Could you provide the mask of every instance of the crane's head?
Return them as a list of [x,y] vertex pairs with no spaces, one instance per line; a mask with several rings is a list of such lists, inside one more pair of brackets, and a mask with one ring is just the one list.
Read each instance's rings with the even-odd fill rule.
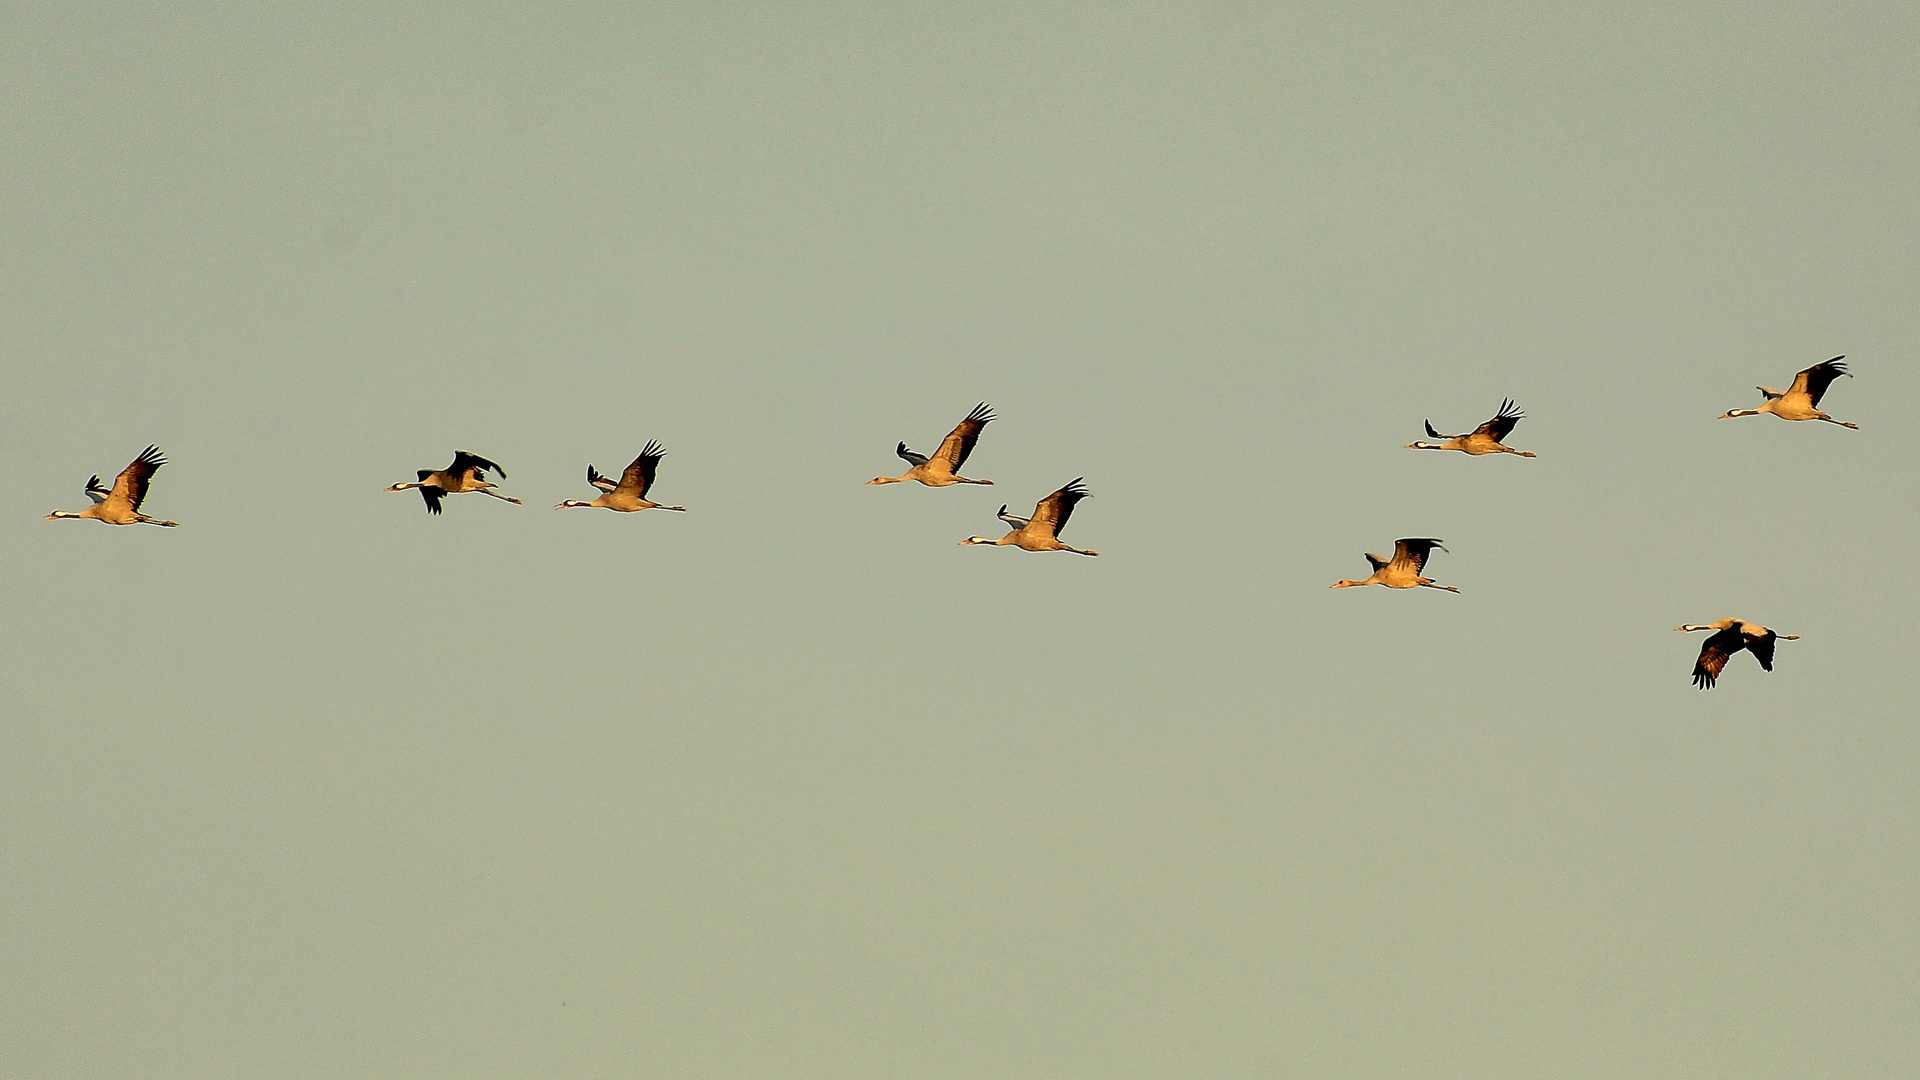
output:
[[421,486],[418,484],[403,483],[396,483],[382,490],[390,492],[403,491]]

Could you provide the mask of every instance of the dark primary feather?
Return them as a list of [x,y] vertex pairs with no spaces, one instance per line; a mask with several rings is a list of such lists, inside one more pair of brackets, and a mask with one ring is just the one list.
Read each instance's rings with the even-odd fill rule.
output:
[[104,486],[100,477],[96,474],[91,476],[84,489],[85,493],[105,495],[110,493],[110,489]]
[[1510,399],[1505,399],[1495,417],[1481,425],[1476,432],[1491,435],[1495,442],[1502,442],[1524,416]]
[[598,472],[596,468],[590,464],[587,468],[587,481],[589,485],[605,491],[611,491],[616,485],[612,479]]
[[446,471],[453,477],[458,478],[471,469],[483,480],[488,470],[496,472],[504,479],[507,475],[504,469],[497,464],[485,458],[461,450],[456,452],[456,458]]
[[1389,565],[1389,560],[1383,559],[1372,553],[1365,553],[1365,557],[1371,565],[1373,572],[1377,572]]
[[1759,636],[1746,635],[1745,641],[1747,649],[1752,653],[1765,671],[1772,672],[1776,638],[1770,630]]
[[976,406],[944,440],[934,456],[946,462],[950,471],[957,473],[966,461],[985,425],[995,419],[990,406],[983,402]]
[[1838,361],[1844,360],[1844,355],[1813,366],[1801,373],[1806,379],[1806,390],[1814,407],[1818,407],[1823,395],[1835,379],[1843,375],[1849,375],[1845,366]]
[[1435,430],[1430,421],[1423,421],[1427,433],[1430,438],[1438,440],[1448,440],[1457,436],[1453,436],[1443,435]]
[[1396,550],[1392,561],[1411,565],[1416,576],[1421,573],[1432,549],[1443,544],[1440,540],[1432,538],[1402,538],[1396,541]]
[[919,467],[925,465],[930,459],[909,449],[903,441],[898,444],[896,452],[898,456],[908,462],[911,467]]
[[1011,515],[1007,504],[1003,504],[996,516],[1016,529],[1023,528],[1029,523],[1030,519]]
[[426,485],[417,488],[423,498],[428,512],[435,515],[442,513],[441,501],[446,495],[445,490],[435,486]]

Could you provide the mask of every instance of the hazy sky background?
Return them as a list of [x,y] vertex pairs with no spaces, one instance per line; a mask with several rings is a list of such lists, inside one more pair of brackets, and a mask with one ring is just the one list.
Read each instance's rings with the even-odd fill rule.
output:
[[[0,648],[0,1074],[22,1077],[1523,1078],[1904,1076],[1920,1071],[1920,685],[1913,662],[1920,488],[1905,427],[1920,392],[1920,8],[1910,3],[1617,5],[577,5],[405,5],[7,5],[0,41],[0,542],[6,550]],[[925,452],[978,400],[998,409],[968,468],[995,488],[867,487],[902,438]],[[178,531],[40,520],[154,441],[169,455],[146,506]],[[1101,559],[957,546],[1077,475],[1093,488],[1064,537]],[[1711,694],[1687,682],[1700,639],[1670,628],[1729,614],[1795,633],[1770,676],[1742,655]],[[500,460],[524,508],[463,495],[438,519],[382,486],[446,464],[457,446]],[[1864,430],[1716,416],[1838,353],[1854,367],[1824,406]],[[688,515],[552,511],[656,437],[668,448],[656,492]],[[1428,573],[1463,594],[1327,589],[1405,534],[1443,537]],[[1422,421],[1466,431],[1511,395],[1528,413],[1509,441],[1538,460],[1409,452]]]

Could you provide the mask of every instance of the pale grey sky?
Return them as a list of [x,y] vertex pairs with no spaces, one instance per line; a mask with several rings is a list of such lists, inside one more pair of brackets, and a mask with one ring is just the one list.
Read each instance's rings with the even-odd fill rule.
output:
[[[0,41],[0,542],[6,549],[0,648],[0,1076],[63,1077],[1523,1078],[1896,1076],[1920,1072],[1920,807],[1913,622],[1920,487],[1901,428],[1920,391],[1920,9],[1911,4],[1289,5],[1170,5],[8,5]],[[994,488],[864,487],[901,439],[926,451],[978,400],[999,410],[969,465]],[[169,455],[147,506],[179,531],[41,521],[153,441]],[[1065,537],[1100,559],[958,546],[1076,475],[1093,488]],[[460,447],[500,460],[523,507],[458,496],[439,520],[384,487]],[[1698,640],[1669,630],[1732,613],[1793,633],[1770,676],[1742,655],[1711,694],[1687,683]],[[1825,406],[1864,430],[1715,416],[1837,353],[1854,367]],[[656,492],[688,515],[553,512],[655,437],[668,447]],[[1429,573],[1463,594],[1326,589],[1404,534],[1444,537]],[[1511,396],[1528,414],[1509,441],[1538,460],[1411,453],[1422,420],[1464,431]]]

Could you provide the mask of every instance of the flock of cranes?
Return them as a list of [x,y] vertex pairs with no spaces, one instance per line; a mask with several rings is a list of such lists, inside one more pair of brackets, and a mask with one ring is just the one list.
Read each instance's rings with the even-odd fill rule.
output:
[[[92,504],[80,512],[52,511],[46,519],[92,519],[114,525],[148,524],[172,528],[180,524],[141,513],[154,473],[167,462],[156,446],[148,445],[106,488],[96,473],[83,487]],[[1008,546],[1031,552],[1063,551],[1093,557],[1100,553],[1068,546],[1059,539],[1078,503],[1091,495],[1080,476],[1040,500],[1029,518],[1012,515],[1004,503],[996,516],[1011,529],[998,539],[974,535],[960,545]],[[960,473],[986,426],[997,418],[984,401],[966,415],[930,456],[918,454],[901,441],[895,451],[910,467],[898,477],[874,477],[869,486],[915,481],[929,487],[994,484],[992,480],[963,477]],[[1708,624],[1684,624],[1676,632],[1715,631],[1703,644],[1692,673],[1692,682],[1702,690],[1711,689],[1732,656],[1746,650],[1770,673],[1776,641],[1799,639],[1731,616]],[[686,507],[665,505],[648,500],[665,449],[650,439],[617,482],[588,464],[587,483],[601,494],[591,501],[565,500],[555,508],[602,508],[624,513],[655,509],[684,512]],[[1755,409],[1728,411],[1720,419],[1768,414],[1790,421],[1816,420],[1858,430],[1857,424],[1836,420],[1817,407],[1836,378],[1850,375],[1839,356],[1800,371],[1787,391],[1761,386],[1764,403]],[[447,469],[417,471],[417,481],[394,483],[385,491],[419,490],[429,514],[440,515],[446,495],[478,493],[521,506],[522,500],[496,491],[487,474],[508,475],[497,463],[461,449]],[[1433,549],[1448,550],[1436,538],[1400,538],[1390,559],[1366,552],[1373,573],[1365,580],[1338,580],[1332,588],[1380,585],[1394,589],[1428,588],[1460,593],[1422,574]],[[1430,441],[1414,441],[1408,449],[1459,451],[1472,456],[1507,454],[1530,458],[1537,455],[1503,445],[1524,415],[1511,400],[1504,399],[1496,415],[1467,434],[1446,437],[1424,422]]]

